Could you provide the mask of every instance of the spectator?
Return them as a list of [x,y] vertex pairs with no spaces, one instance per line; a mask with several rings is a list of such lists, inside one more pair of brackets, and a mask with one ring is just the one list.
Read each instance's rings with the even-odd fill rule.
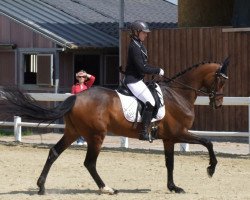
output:
[[[86,71],[82,70],[81,70],[77,73],[76,74],[76,78],[78,82],[74,85],[72,87],[71,93],[73,94],[77,94],[81,92],[90,88],[93,84],[95,80],[95,76],[89,74],[88,75]],[[80,145],[87,145],[86,141],[85,140],[81,135],[77,140],[77,144]]]

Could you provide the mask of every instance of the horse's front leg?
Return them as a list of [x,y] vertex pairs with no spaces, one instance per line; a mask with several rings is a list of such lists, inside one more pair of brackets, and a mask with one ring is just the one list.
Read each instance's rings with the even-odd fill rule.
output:
[[167,185],[168,189],[172,192],[173,191],[177,193],[185,193],[185,192],[182,188],[178,187],[174,184],[173,178],[174,162],[174,143],[163,140],[165,156],[165,160],[167,169]]
[[204,138],[198,137],[198,136],[193,134],[189,132],[188,132],[180,136],[179,138],[177,138],[181,140],[178,142],[183,143],[196,144],[200,144],[206,147],[209,153],[210,160],[209,162],[209,166],[207,168],[207,172],[209,177],[212,177],[215,171],[216,166],[217,164],[217,160],[213,149],[213,145],[212,142]]
[[95,136],[97,137],[93,139],[88,142],[88,145],[86,157],[84,162],[84,166],[85,166],[96,183],[99,189],[100,195],[101,193],[106,194],[117,194],[118,192],[118,191],[109,187],[103,182],[96,169],[96,166],[97,158],[100,152],[102,143],[104,138],[102,135],[98,136]]

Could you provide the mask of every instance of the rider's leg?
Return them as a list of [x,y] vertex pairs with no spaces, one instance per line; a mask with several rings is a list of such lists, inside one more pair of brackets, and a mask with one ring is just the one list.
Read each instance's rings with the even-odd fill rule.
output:
[[146,102],[146,105],[142,115],[142,124],[143,128],[141,132],[139,134],[139,140],[149,140],[149,135],[148,131],[151,121],[152,117],[153,107],[149,102]]
[[149,102],[154,108],[155,104],[155,101],[151,93],[148,88],[142,80],[134,83],[127,84],[128,87],[133,94],[135,96],[145,104],[147,103],[145,102]]
[[153,107],[155,106],[155,102],[153,97],[151,93],[143,81],[138,81],[138,82],[130,84],[127,84],[128,87],[135,96],[143,102],[146,104],[145,109],[142,115],[142,119],[143,129],[141,133],[139,135],[139,139],[142,140],[147,140],[149,139],[148,130],[152,117]]

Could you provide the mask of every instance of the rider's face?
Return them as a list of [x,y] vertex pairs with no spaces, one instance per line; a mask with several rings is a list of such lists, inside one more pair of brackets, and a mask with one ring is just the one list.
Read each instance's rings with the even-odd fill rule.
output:
[[143,41],[145,40],[147,36],[147,32],[140,31],[142,32],[139,33],[139,37],[140,41],[144,42]]

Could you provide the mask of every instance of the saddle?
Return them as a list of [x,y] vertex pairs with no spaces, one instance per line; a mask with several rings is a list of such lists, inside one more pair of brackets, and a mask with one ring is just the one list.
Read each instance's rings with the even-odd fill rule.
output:
[[[133,95],[133,94],[126,85],[123,81],[121,81],[121,85],[117,88],[117,92],[126,96],[130,96],[136,98],[137,102],[138,102],[136,113],[136,118],[137,119],[138,118],[138,114],[142,115],[143,111],[145,108],[145,104],[140,100]],[[156,118],[159,108],[163,106],[163,102],[162,104],[161,100],[159,96],[159,92],[155,89],[157,88],[157,84],[154,82],[148,82],[150,83],[146,83],[155,101],[155,104],[152,115],[152,118]],[[138,120],[136,120],[134,121],[136,122]]]

